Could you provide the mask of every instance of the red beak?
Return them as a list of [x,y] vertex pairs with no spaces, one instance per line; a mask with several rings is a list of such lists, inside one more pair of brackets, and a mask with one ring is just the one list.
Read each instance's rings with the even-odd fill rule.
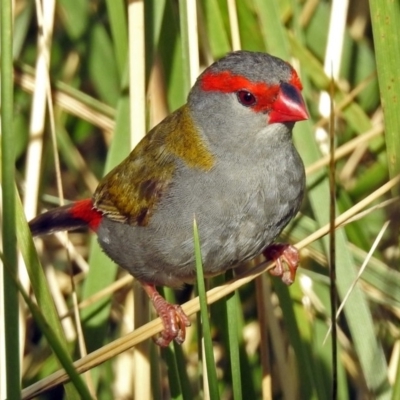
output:
[[269,123],[288,122],[293,122],[305,120],[309,117],[303,98],[299,90],[294,86],[288,83],[283,82],[280,86],[280,91],[272,106],[272,109],[269,114]]

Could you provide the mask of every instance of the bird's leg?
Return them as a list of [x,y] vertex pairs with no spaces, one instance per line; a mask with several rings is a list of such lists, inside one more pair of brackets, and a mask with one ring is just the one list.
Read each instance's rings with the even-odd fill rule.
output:
[[291,285],[295,281],[296,272],[299,262],[299,254],[297,249],[293,246],[288,244],[277,243],[269,245],[263,252],[264,256],[268,259],[275,261],[276,264],[274,268],[269,271],[273,275],[282,277],[282,281],[287,285]]
[[162,347],[168,346],[171,341],[174,340],[179,344],[184,343],[186,332],[186,327],[190,326],[190,321],[179,305],[171,304],[166,301],[158,292],[155,285],[147,283],[141,281],[140,283],[149,297],[158,315],[161,319],[164,327],[164,329],[160,334],[160,336],[153,338],[156,344]]

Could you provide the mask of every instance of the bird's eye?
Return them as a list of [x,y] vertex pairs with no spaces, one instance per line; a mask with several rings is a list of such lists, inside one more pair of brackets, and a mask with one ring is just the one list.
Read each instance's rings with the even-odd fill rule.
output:
[[247,107],[254,105],[256,102],[256,97],[251,93],[245,90],[239,90],[237,93],[237,97],[239,102],[243,105]]

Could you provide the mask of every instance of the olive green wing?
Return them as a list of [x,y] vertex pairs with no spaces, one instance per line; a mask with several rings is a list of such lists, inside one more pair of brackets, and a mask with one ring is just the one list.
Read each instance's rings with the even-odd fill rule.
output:
[[147,134],[126,159],[109,173],[100,183],[93,197],[95,208],[104,213],[110,219],[135,225],[146,226],[155,210],[159,201],[165,194],[172,182],[176,167],[176,163],[178,159],[182,160],[188,168],[198,168],[207,171],[213,167],[214,160],[205,143],[194,124],[187,106],[183,106],[168,117]]
[[176,156],[167,152],[163,143],[163,135],[153,130],[143,139],[125,160],[111,171],[103,178],[93,196],[95,208],[102,212],[109,218],[116,221],[143,226],[147,225],[158,202],[165,192],[170,184],[174,173]]

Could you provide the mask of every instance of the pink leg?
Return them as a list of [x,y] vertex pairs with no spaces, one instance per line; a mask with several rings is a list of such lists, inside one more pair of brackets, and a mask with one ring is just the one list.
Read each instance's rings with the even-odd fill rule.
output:
[[282,277],[282,281],[287,285],[290,285],[294,282],[297,268],[299,263],[299,255],[298,251],[294,246],[287,244],[275,243],[277,244],[272,244],[265,249],[263,253],[266,258],[275,261],[276,265],[270,272],[273,275]]
[[174,340],[179,344],[184,343],[186,332],[186,327],[190,325],[190,321],[179,305],[171,304],[166,301],[158,292],[154,285],[143,282],[140,282],[152,302],[155,309],[158,315],[161,319],[165,328],[157,338],[153,338],[156,344],[162,347],[168,346],[171,341]]

